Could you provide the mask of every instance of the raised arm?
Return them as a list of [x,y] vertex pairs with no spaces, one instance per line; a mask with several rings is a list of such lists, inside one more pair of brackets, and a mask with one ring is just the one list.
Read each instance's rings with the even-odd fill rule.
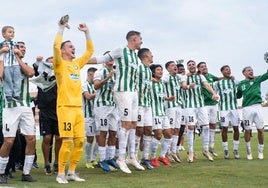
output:
[[22,71],[26,76],[30,78],[34,76],[34,69],[29,66],[23,62],[21,58],[20,58],[18,54],[15,54],[17,60],[20,66]]
[[87,63],[88,64],[102,64],[121,57],[123,56],[123,49],[121,48],[115,48],[117,49],[113,50],[106,54],[102,56],[98,57],[94,57],[90,59]]

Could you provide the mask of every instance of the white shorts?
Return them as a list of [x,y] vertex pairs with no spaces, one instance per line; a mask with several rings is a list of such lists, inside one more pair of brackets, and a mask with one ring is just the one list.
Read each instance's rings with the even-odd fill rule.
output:
[[233,126],[239,126],[240,122],[240,120],[238,110],[229,110],[225,111],[221,111],[219,112],[220,118],[220,122],[222,127],[228,127],[230,123],[232,127]]
[[217,105],[208,105],[210,106],[205,106],[207,110],[208,113],[209,123],[214,124],[216,124],[218,118],[217,117],[218,110]]
[[171,108],[167,108],[166,110],[167,114],[167,116],[169,119],[169,121],[171,128],[180,128],[181,126],[182,111],[181,107],[175,107]]
[[100,107],[94,107],[95,120],[96,126],[96,130],[99,131],[106,131],[110,130],[113,131],[117,131],[118,129],[118,124],[119,118],[118,109],[114,106],[102,106]]
[[19,107],[7,108],[3,108],[3,128],[2,130],[4,137],[15,137],[17,131],[19,127],[21,132],[24,135],[35,135],[36,133],[35,121],[34,118],[32,110],[30,107],[21,106]]
[[252,106],[245,107],[242,109],[243,119],[244,126],[246,130],[251,130],[253,125],[254,122],[257,129],[261,129],[264,128],[264,122],[262,113],[263,113],[262,109],[261,104],[256,104],[254,105],[250,105]]
[[91,117],[87,118],[85,118],[85,127],[86,135],[87,137],[99,135],[100,134],[96,131],[96,127],[95,118]]
[[139,106],[138,109],[138,116],[137,127],[152,126],[152,108],[150,107],[145,107]]
[[116,105],[118,106],[119,114],[121,121],[137,121],[138,113],[138,97],[137,92],[114,92],[114,96]]
[[203,125],[207,125],[209,124],[208,115],[207,111],[205,107],[201,107],[199,108],[188,108],[184,109],[187,111],[185,111],[186,115],[186,119],[187,125],[190,125],[195,126],[198,122],[198,125],[202,126]]
[[171,128],[169,122],[169,120],[167,116],[163,116],[159,117],[153,117],[153,123],[152,130],[161,129],[163,130]]

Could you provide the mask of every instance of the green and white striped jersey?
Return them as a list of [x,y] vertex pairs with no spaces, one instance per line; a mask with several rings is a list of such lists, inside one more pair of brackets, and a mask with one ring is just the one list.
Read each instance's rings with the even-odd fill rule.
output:
[[174,75],[167,74],[163,79],[164,85],[165,83],[167,97],[175,96],[175,100],[173,101],[166,101],[165,103],[167,108],[180,107],[182,106],[182,103],[180,94],[181,76],[182,75],[177,74],[173,76]]
[[237,96],[239,98],[241,98],[243,95],[242,106],[243,107],[250,106],[254,104],[258,104],[262,103],[261,90],[261,82],[262,82],[268,79],[268,72],[267,72],[262,75],[261,75],[249,80],[244,80],[239,83],[238,86],[237,91],[238,89]]
[[164,83],[163,83],[161,79],[159,82],[152,82],[152,88],[151,92],[152,98],[152,107],[153,117],[162,116],[166,116],[166,112],[164,102],[164,98],[166,95],[165,91],[166,91]]
[[[202,86],[202,91],[204,98],[205,106],[216,105],[218,102],[212,98],[212,94],[204,87],[206,86]],[[214,82],[219,80],[218,77],[215,76],[209,73],[205,74],[207,75],[204,75],[207,81],[214,90]]]
[[186,90],[181,87],[180,90],[180,98],[182,99],[180,99],[182,102],[181,108],[183,109],[186,108],[186,98],[187,100],[186,95]]
[[25,78],[22,79],[21,88],[20,98],[21,100],[19,102],[13,101],[9,103],[8,104],[5,100],[4,107],[5,108],[10,108],[22,106],[30,107],[30,101],[31,99],[29,91],[29,78],[23,75],[21,75]]
[[[100,89],[96,90],[95,105],[96,106],[98,107],[103,106],[113,106],[115,105],[114,98],[113,90],[115,82],[116,75],[114,74]],[[113,70],[109,70],[104,66],[103,66],[94,73],[94,80],[100,80],[100,81],[106,78],[107,78],[108,74]]]
[[119,58],[115,59],[116,65],[116,81],[114,90],[117,91],[122,91],[133,92],[137,91],[137,73],[139,58],[138,58],[135,50],[132,50],[127,47],[123,48],[123,56]]
[[138,105],[140,106],[147,107],[151,107],[151,103],[152,101],[151,96],[152,78],[152,74],[150,68],[142,63],[139,63],[138,70]]
[[190,85],[191,83],[195,83],[195,87],[190,89],[188,89],[186,90],[186,94],[185,107],[188,108],[195,108],[204,107],[204,100],[202,92],[202,88],[203,82],[206,82],[205,76],[201,75],[194,74],[194,75],[184,77],[183,80],[184,81],[186,81],[187,85]]
[[[94,103],[94,99],[88,100],[83,96],[83,105],[84,117],[87,118],[92,117],[94,116],[93,111]],[[82,93],[87,92],[91,93],[89,94],[94,94],[95,92],[94,88],[94,84],[87,81],[86,81],[82,87]]]
[[236,87],[237,83],[234,80],[230,79],[224,79],[217,81],[215,84],[215,89],[219,96],[219,110],[221,111],[232,110],[237,109],[237,97],[236,95],[237,91]]

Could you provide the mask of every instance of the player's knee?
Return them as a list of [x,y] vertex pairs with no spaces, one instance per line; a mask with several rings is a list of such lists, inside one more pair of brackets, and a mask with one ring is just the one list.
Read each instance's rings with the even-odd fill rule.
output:
[[78,148],[83,148],[84,142],[84,138],[75,138],[74,141],[74,146]]

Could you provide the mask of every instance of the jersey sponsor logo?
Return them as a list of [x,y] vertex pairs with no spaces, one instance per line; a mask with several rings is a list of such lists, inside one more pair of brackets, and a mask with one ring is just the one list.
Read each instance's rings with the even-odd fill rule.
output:
[[69,77],[74,80],[79,80],[80,78],[78,74],[70,74]]
[[157,96],[160,97],[164,97],[166,95],[163,93],[158,93]]
[[233,91],[233,89],[231,88],[227,88],[229,89],[224,89],[223,88],[222,93],[229,94],[227,93],[232,93]]

